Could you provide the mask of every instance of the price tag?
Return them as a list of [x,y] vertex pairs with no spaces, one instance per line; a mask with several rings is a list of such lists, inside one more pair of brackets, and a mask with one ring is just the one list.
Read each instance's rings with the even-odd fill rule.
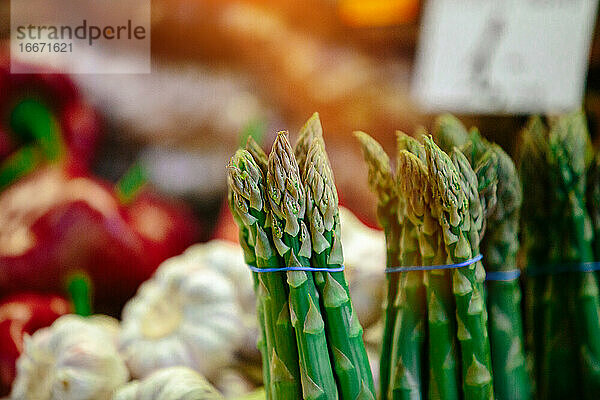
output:
[[467,113],[528,113],[569,111],[581,107],[590,47],[599,0],[428,0],[425,9],[413,84],[413,93],[425,109],[432,111],[447,111]]

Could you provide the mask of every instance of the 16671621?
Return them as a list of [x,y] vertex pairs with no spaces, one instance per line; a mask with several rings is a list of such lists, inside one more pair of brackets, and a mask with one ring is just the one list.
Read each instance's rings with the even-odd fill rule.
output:
[[72,43],[58,42],[53,43],[51,42],[28,42],[26,43],[19,43],[19,48],[20,52],[31,53],[40,53],[44,52],[51,53],[72,53]]

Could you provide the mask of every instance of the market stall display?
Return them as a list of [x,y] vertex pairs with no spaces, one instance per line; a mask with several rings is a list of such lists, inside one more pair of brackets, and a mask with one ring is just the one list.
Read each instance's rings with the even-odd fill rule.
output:
[[[118,10],[99,2],[41,1],[32,12],[0,3],[0,135],[0,397],[34,400],[144,400],[148,399],[317,400],[513,400],[596,399],[600,391],[600,173],[599,64],[587,47],[598,48],[597,2],[496,3],[443,0],[154,0]],[[55,52],[53,29],[68,32],[73,21],[73,52]],[[140,28],[147,46],[129,52],[119,45],[141,40],[132,30]],[[123,28],[131,37],[109,37],[114,28]],[[106,69],[115,74],[86,73]]]

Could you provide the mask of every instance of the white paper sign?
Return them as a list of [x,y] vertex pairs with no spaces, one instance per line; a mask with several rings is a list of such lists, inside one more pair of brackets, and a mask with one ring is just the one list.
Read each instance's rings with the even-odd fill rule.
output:
[[468,113],[527,113],[568,111],[581,106],[588,63],[590,44],[596,17],[598,0],[430,0],[426,2],[412,92],[428,111],[448,111]]

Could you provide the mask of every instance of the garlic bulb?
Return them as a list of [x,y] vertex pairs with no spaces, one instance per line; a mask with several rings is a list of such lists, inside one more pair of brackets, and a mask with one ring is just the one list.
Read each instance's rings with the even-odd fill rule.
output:
[[70,314],[59,318],[50,327],[41,329],[32,335],[24,337],[24,350],[17,362],[17,375],[13,385],[11,399],[34,400],[99,400],[110,399],[114,389],[124,384],[130,378],[127,369],[116,348],[116,341],[119,327],[117,320],[104,316],[82,317]]
[[244,311],[241,305],[248,301],[251,311],[255,302],[252,298],[252,282],[248,271],[244,264],[241,251],[237,246],[220,241],[192,246],[182,254],[167,260],[160,266],[153,277],[141,285],[136,296],[127,303],[122,313],[122,328],[120,338],[120,348],[132,375],[137,378],[142,378],[159,369],[171,366],[187,366],[210,378],[215,376],[219,369],[230,364],[245,335]]
[[133,381],[117,390],[113,396],[113,400],[220,400],[224,398],[212,387],[208,381],[192,369],[185,367],[170,367],[156,371],[141,381]]

